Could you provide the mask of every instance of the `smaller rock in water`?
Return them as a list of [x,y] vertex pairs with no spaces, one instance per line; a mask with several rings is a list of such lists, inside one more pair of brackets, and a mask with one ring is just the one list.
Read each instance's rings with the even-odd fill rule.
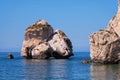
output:
[[12,54],[8,54],[6,58],[9,59],[14,59],[14,56]]

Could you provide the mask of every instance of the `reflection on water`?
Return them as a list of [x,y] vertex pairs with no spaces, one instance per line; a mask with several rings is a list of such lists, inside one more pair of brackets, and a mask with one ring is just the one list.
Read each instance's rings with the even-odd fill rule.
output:
[[91,72],[91,76],[92,80],[120,80],[120,66],[119,68],[120,64],[110,64],[106,65],[98,64],[92,64],[90,68]]
[[89,74],[90,72],[88,68],[91,66],[89,64],[85,65],[81,65],[81,62],[78,60],[70,59],[72,60],[68,59],[70,60],[62,59],[53,59],[51,60],[24,60],[24,66],[25,72],[24,70],[25,74],[25,80],[40,80],[38,79],[43,80],[82,80],[80,79],[84,80],[88,80],[90,78],[90,74]]
[[67,75],[66,68],[68,67],[65,66],[66,62],[65,60],[49,60],[51,61],[45,60],[26,60],[24,61],[25,65],[24,63],[26,70],[25,68],[26,72],[25,70],[26,78],[27,80],[34,79],[32,80],[40,79],[44,80],[49,79],[64,79],[67,77],[64,75]]
[[[99,64],[82,64],[81,62],[82,58],[86,57],[86,58],[88,57],[89,58],[87,54],[89,53],[77,53],[76,52],[76,56],[67,60],[65,59],[58,59],[42,60],[38,60],[32,59],[34,60],[28,60],[24,59],[23,62],[24,78],[26,80],[120,80],[120,64],[105,64],[107,65]],[[82,54],[82,56],[80,55]]]

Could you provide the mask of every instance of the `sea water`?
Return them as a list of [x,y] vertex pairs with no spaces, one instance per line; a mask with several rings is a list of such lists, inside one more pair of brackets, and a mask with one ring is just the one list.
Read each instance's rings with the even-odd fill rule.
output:
[[12,59],[6,59],[6,55],[9,54],[5,52],[1,52],[0,55],[0,80],[120,80],[120,64],[87,64],[83,64],[81,63],[82,59],[90,59],[89,54],[91,53],[87,52],[75,52],[73,57],[72,57],[69,59],[54,59],[54,58],[46,60],[30,59],[29,60],[24,58],[20,56],[20,53],[16,52],[11,52],[14,56],[16,58]]

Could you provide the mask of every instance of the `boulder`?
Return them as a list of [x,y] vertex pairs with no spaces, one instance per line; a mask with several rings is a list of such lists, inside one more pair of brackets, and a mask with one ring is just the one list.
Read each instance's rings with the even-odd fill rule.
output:
[[46,42],[46,41],[53,33],[53,27],[52,29],[51,25],[49,25],[46,21],[42,20],[38,21],[37,22],[33,24],[25,30],[25,34],[23,43],[21,53],[22,56],[26,57],[31,58],[31,52],[33,48],[37,46],[41,43]]
[[68,58],[73,55],[72,50],[72,44],[70,40],[65,34],[65,33],[60,30],[56,30],[56,31],[53,35],[49,41],[48,41],[53,50],[53,52],[52,56],[58,59],[67,58]]
[[93,62],[106,63],[118,63],[120,60],[120,0],[118,0],[118,10],[116,14],[113,18],[109,23],[107,29],[104,30],[104,29],[94,33],[92,35],[91,34],[89,38],[90,46],[90,56]]
[[8,59],[14,59],[14,56],[11,54],[9,54],[5,57]]
[[42,43],[34,48],[33,47],[32,54],[32,58],[39,59],[49,59],[47,58],[51,57],[51,55],[53,52],[52,48],[50,46],[47,42],[43,42],[45,43]]

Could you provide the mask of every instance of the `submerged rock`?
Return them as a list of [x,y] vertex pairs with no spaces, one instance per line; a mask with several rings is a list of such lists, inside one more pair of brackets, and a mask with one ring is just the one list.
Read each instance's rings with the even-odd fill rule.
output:
[[101,30],[92,34],[89,39],[90,43],[90,56],[93,61],[96,61],[102,63],[118,63],[120,60],[120,23],[119,25],[120,21],[120,7],[119,9],[120,5],[120,0],[118,0],[119,2],[118,11],[117,13],[109,23],[108,28],[105,30]]
[[83,64],[92,63],[92,60],[88,59],[83,59],[82,62]]
[[64,58],[68,58],[73,55],[72,50],[72,44],[70,40],[65,34],[65,33],[60,30],[56,30],[56,32],[53,32],[53,28],[45,21],[43,20],[41,20],[37,22],[32,25],[26,29],[25,34],[25,35],[22,48],[21,55],[27,58],[33,58],[46,59],[50,57],[53,57],[61,59]]
[[14,56],[12,54],[8,54],[6,58],[9,59],[14,59]]

